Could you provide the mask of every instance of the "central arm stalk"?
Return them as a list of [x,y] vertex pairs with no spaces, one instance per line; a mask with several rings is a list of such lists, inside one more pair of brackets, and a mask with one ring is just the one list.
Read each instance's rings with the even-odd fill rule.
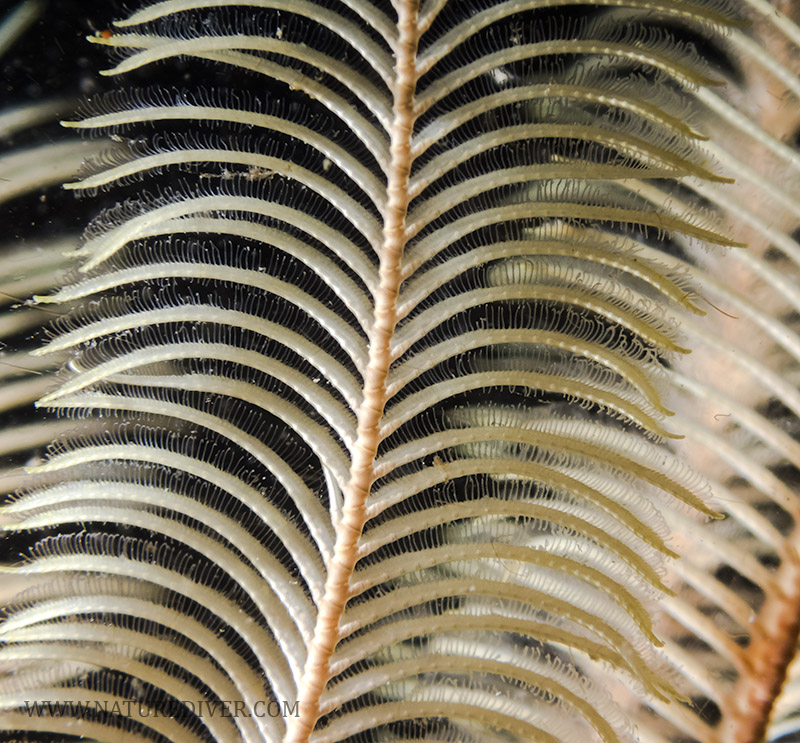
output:
[[419,0],[398,2],[398,29],[392,125],[389,132],[391,161],[388,176],[388,198],[380,257],[379,285],[375,298],[375,315],[370,334],[369,362],[365,373],[363,401],[357,413],[358,428],[348,484],[344,492],[344,502],[341,521],[337,525],[337,535],[334,554],[329,564],[325,592],[319,606],[315,631],[298,695],[299,717],[289,719],[286,743],[307,743],[320,714],[320,698],[330,678],[330,662],[339,638],[339,626],[349,595],[350,582],[358,557],[358,544],[366,519],[366,501],[375,478],[375,461],[380,440],[380,425],[387,399],[387,381],[391,360],[391,344],[397,320],[398,295],[402,277],[401,265],[406,239],[406,220],[409,203],[409,178],[412,161],[411,144],[414,122],[414,98],[417,79],[416,60],[419,33],[418,24]]

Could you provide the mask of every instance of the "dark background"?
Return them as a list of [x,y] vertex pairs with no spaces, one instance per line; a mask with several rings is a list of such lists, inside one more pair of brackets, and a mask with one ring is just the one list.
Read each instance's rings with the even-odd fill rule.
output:
[[[38,146],[76,136],[60,126],[57,120],[74,118],[80,100],[113,88],[115,81],[98,75],[99,71],[110,66],[106,49],[88,42],[86,37],[109,27],[113,20],[125,16],[125,4],[119,0],[44,0],[40,16],[0,59],[0,112],[43,101],[63,100],[64,104],[56,119],[0,139],[0,157],[33,146]],[[75,195],[58,188],[49,189],[19,197],[2,205],[2,229],[0,244],[6,244],[9,239],[23,242],[58,235],[65,229],[71,233],[80,233],[87,223],[86,204],[78,201]],[[20,5],[19,1],[0,0],[0,22]]]
[[[32,101],[66,93],[90,93],[105,81],[98,80],[96,70],[102,68],[105,52],[87,41],[86,36],[107,28],[115,18],[125,17],[125,4],[119,0],[104,0],[96,2],[89,0],[45,0],[42,15],[11,48],[2,60],[2,92],[0,104],[3,108],[16,102]],[[1,0],[0,5],[0,16],[4,16],[19,6],[17,1]]]

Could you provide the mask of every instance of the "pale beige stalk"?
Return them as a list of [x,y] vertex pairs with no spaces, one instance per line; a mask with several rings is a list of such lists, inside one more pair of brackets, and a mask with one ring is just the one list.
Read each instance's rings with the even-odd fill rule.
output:
[[390,346],[396,324],[399,288],[402,281],[401,264],[406,238],[406,217],[410,200],[409,177],[412,160],[411,142],[414,120],[414,97],[417,78],[416,62],[419,4],[419,0],[400,0],[396,5],[399,35],[396,50],[396,64],[393,95],[393,120],[389,131],[391,160],[388,176],[388,197],[380,256],[380,281],[375,297],[375,318],[370,334],[369,361],[365,374],[363,401],[357,413],[358,425],[348,485],[345,490],[342,518],[338,524],[334,556],[330,562],[324,595],[319,607],[315,631],[298,696],[300,717],[290,719],[285,743],[306,743],[320,714],[320,697],[331,675],[330,661],[339,638],[339,626],[350,591],[350,581],[358,556],[358,544],[366,519],[366,501],[375,478],[375,461],[380,439],[379,428],[387,398],[387,378],[391,361]]

